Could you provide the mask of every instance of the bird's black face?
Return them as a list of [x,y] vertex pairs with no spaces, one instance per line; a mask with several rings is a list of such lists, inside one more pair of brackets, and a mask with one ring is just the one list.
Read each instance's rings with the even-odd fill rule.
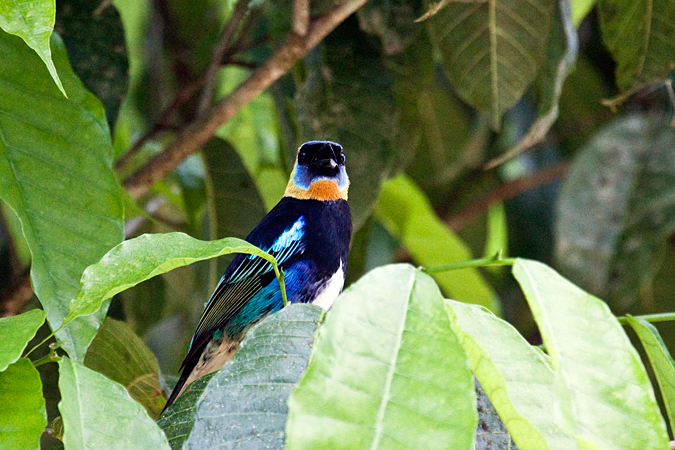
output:
[[345,162],[345,157],[341,145],[330,141],[313,141],[303,144],[300,148],[298,154],[297,162],[299,166],[305,166],[314,176],[329,177],[337,177],[340,171],[340,166],[344,166]]

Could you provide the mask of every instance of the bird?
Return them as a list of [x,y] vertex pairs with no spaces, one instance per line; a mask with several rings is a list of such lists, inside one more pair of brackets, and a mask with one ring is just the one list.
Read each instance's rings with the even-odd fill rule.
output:
[[[352,227],[351,212],[347,201],[350,182],[346,171],[344,150],[340,144],[330,141],[309,141],[300,146],[284,195],[278,203],[246,237],[247,241],[273,255],[283,271],[288,303],[313,303],[326,310],[330,308],[344,286]],[[283,303],[280,288],[271,264],[257,256],[238,253],[226,270],[206,304],[191,341],[189,349],[180,369],[181,375],[164,408],[164,413],[194,380],[220,369],[232,358],[248,329],[268,315],[282,309]]]

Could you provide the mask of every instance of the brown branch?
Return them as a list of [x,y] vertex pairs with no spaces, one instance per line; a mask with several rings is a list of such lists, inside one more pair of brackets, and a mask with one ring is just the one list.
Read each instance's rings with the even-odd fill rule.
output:
[[307,35],[302,37],[291,31],[285,43],[261,66],[257,69],[242,83],[210,110],[206,116],[198,120],[186,128],[171,145],[151,159],[148,163],[125,181],[125,187],[133,198],[137,198],[147,192],[150,186],[161,179],[188,156],[196,152],[211,138],[218,128],[230,119],[242,108],[293,67],[292,66],[336,27],[367,1],[365,0],[354,0],[336,6],[328,13],[310,22]]
[[143,146],[146,142],[156,136],[159,132],[169,128],[167,122],[171,115],[175,111],[183,104],[189,100],[199,89],[203,84],[204,79],[200,79],[181,90],[176,96],[170,105],[164,109],[158,118],[148,130],[140,137],[136,141],[132,147],[116,162],[115,167],[119,172],[129,161]]
[[248,10],[248,0],[238,0],[235,6],[231,16],[218,42],[214,48],[212,53],[211,62],[207,70],[205,78],[204,88],[198,104],[197,117],[203,117],[210,105],[212,100],[218,74],[221,68],[221,62],[224,56],[231,45],[232,39],[240,23],[245,16]]
[[310,16],[309,0],[295,0],[293,6],[292,23],[291,28],[292,32],[302,37],[306,36],[309,30]]
[[504,200],[511,199],[524,192],[540,186],[549,184],[561,178],[566,174],[569,167],[568,163],[562,163],[551,168],[543,170],[532,175],[520,178],[503,184],[488,193],[483,197],[473,202],[457,214],[446,221],[447,226],[455,231],[460,230],[474,220],[483,213],[493,206]]

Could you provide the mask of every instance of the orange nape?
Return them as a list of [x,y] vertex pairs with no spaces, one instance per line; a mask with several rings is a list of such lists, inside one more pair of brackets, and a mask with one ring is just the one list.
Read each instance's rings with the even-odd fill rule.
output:
[[339,189],[337,180],[327,180],[325,179],[312,182],[308,190],[300,188],[291,181],[288,183],[284,196],[291,197],[298,199],[311,199],[325,201],[332,201],[340,199],[347,200],[348,194],[347,195],[348,186],[341,190]]

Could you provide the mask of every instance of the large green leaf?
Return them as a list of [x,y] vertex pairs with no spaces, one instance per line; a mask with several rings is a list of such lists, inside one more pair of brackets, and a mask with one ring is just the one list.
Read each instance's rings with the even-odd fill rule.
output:
[[658,268],[656,257],[675,228],[675,133],[666,120],[657,120],[648,116],[633,115],[619,119],[609,126],[584,148],[572,165],[564,183],[557,207],[556,240],[556,258],[562,273],[583,288],[608,301],[614,308],[621,310],[633,303],[639,296],[641,287],[650,279]]
[[527,132],[512,149],[508,151],[501,157],[491,162],[490,165],[496,165],[544,140],[549,130],[558,117],[560,99],[564,82],[574,67],[577,57],[579,43],[576,30],[573,23],[571,6],[569,0],[561,0],[554,10],[545,60],[538,76],[538,116]]
[[650,361],[659,386],[672,432],[675,425],[675,362],[672,358],[656,327],[642,319],[633,317],[628,315],[626,319],[638,336]]
[[164,406],[165,401],[159,379],[159,367],[154,355],[151,351],[126,323],[106,317],[94,339],[88,349],[84,362],[86,366],[125,386],[131,397],[145,407],[151,417],[158,418]]
[[654,450],[668,448],[668,438],[664,422],[661,416],[649,378],[637,352],[631,344],[624,331],[605,303],[582,290],[542,263],[517,258],[512,271],[525,294],[540,332],[555,374],[557,391],[561,409],[566,414],[572,413],[577,426],[577,437],[582,448],[637,450]]
[[[215,237],[228,236],[244,239],[265,215],[266,210],[262,199],[256,187],[255,181],[242,163],[239,155],[229,142],[214,138],[202,150],[212,193],[208,201],[212,203],[209,211],[216,216],[210,218],[210,223],[216,223]],[[221,265],[219,273],[223,272],[225,268]],[[218,261],[227,262],[222,259]]]
[[63,443],[68,450],[81,449],[104,450],[102,449],[139,449],[166,450],[170,448],[165,435],[148,415],[144,408],[131,398],[123,386],[69,358],[65,357],[59,361],[59,387],[62,397],[59,406],[64,428]]
[[489,113],[494,127],[499,129],[502,114],[517,102],[536,77],[545,55],[553,7],[558,3],[554,0],[489,0],[466,2],[451,2],[427,21],[432,40],[442,53],[445,72],[460,96],[477,109]]
[[123,26],[116,8],[109,5],[105,7],[99,2],[84,0],[59,0],[56,5],[56,21],[53,29],[60,35],[68,51],[69,60],[75,72],[85,85],[103,104],[108,122],[112,126],[115,122],[120,105],[126,93],[128,81],[128,67]]
[[[389,233],[399,239],[406,247],[416,262],[426,267],[434,267],[471,259],[470,251],[464,243],[437,217],[423,193],[413,182],[402,174],[385,183],[377,205],[375,216],[382,223]],[[465,269],[438,273],[433,276],[447,295],[465,302],[480,304],[497,313],[501,310],[494,293],[477,269]]]
[[169,437],[173,448],[180,448],[181,443],[185,441],[184,448],[197,449],[209,448],[238,449],[284,449],[284,432],[288,410],[286,400],[305,370],[318,321],[322,315],[322,309],[317,306],[294,304],[267,318],[248,333],[235,357],[207,383],[193,407],[188,409],[184,406],[170,407],[160,423]]
[[28,359],[23,357],[0,373],[0,433],[0,447],[4,450],[36,450],[40,448],[40,438],[47,424],[47,418],[44,399],[42,395],[42,386],[39,373]]
[[446,299],[446,307],[454,327],[470,360],[473,372],[490,399],[520,450],[541,450],[548,449],[571,450],[577,448],[574,425],[570,414],[566,416],[556,412],[559,401],[555,394],[555,377],[548,358],[539,350],[532,346],[508,323],[496,317],[488,311],[476,305],[469,305]]
[[0,372],[6,369],[8,365],[17,361],[21,356],[26,345],[35,335],[37,331],[44,322],[46,314],[43,310],[35,309],[19,315],[4,318],[0,318],[0,336],[2,336],[2,340],[0,344]]
[[[122,240],[123,205],[118,184],[111,169],[112,149],[108,128],[100,102],[85,89],[69,67],[65,51],[59,40],[53,39],[53,57],[70,97],[66,99],[56,89],[35,54],[17,38],[0,31],[0,142],[0,194],[20,219],[23,232],[32,254],[31,274],[33,287],[45,310],[51,327],[57,329],[67,314],[69,305],[80,289],[79,280],[85,268]],[[105,310],[82,319],[57,334],[63,348],[73,357],[83,359],[86,346],[93,337]]]
[[367,36],[358,30],[355,23],[346,22],[327,37],[320,47],[306,58],[308,76],[296,93],[295,105],[301,140],[330,139],[342,144],[345,150],[347,171],[351,181],[349,192],[349,202],[353,217],[355,230],[361,227],[372,211],[382,183],[397,168],[407,149],[394,146],[399,119],[392,87],[393,79],[384,65],[380,55],[367,42]]
[[0,27],[6,32],[18,36],[31,48],[35,51],[45,64],[52,78],[62,93],[66,95],[65,91],[52,58],[50,46],[50,39],[55,21],[55,0],[35,0],[27,1],[5,0],[0,3]]
[[226,238],[215,241],[200,241],[185,234],[177,233],[147,234],[123,242],[111,250],[97,263],[87,268],[82,277],[82,289],[71,305],[70,312],[64,322],[68,323],[78,317],[96,312],[106,299],[143,281],[176,268],[199,261],[233,253],[247,253],[257,255],[269,261],[272,257],[256,247],[243,240],[235,238]]
[[635,0],[626,2],[621,0],[601,0],[599,4],[599,16],[603,39],[617,63],[616,72],[617,83],[622,90],[664,79],[675,67],[675,20],[675,3],[671,0]]
[[327,448],[336,449],[473,449],[475,427],[477,423],[474,384],[466,362],[466,356],[450,326],[441,294],[432,278],[409,265],[402,264],[381,267],[370,272],[347,289],[338,299],[319,329],[307,371],[289,400],[289,417],[286,430],[288,450]]

